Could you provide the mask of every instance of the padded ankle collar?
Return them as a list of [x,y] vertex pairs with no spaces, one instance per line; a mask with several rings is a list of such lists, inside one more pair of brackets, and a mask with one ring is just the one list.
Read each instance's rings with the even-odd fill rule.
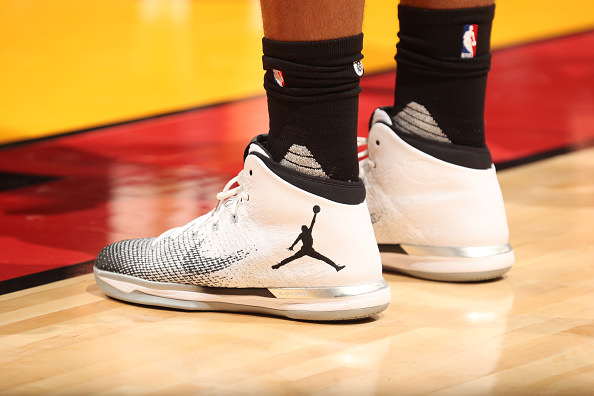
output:
[[349,182],[312,176],[304,174],[295,170],[286,167],[272,160],[265,146],[268,136],[267,134],[262,134],[255,137],[248,145],[244,153],[244,160],[249,155],[254,155],[261,159],[268,168],[279,177],[288,183],[300,189],[310,193],[341,204],[353,205],[357,205],[364,202],[366,195],[365,187],[361,179],[353,182]]
[[440,160],[453,164],[474,169],[489,169],[492,165],[492,158],[489,150],[486,146],[480,148],[443,143],[421,138],[405,132],[401,131],[394,125],[389,116],[390,107],[382,107],[374,111],[370,120],[370,131],[374,124],[381,123],[389,127],[403,140],[411,146]]

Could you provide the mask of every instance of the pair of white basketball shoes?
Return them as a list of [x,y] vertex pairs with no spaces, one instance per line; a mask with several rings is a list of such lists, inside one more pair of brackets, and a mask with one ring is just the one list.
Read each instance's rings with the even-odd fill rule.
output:
[[514,263],[514,254],[508,242],[508,229],[503,201],[494,167],[479,169],[454,164],[429,155],[403,140],[396,132],[385,107],[373,113],[366,149],[360,162],[361,173],[359,182],[343,182],[306,175],[272,161],[265,147],[265,134],[255,138],[246,149],[243,170],[216,196],[219,201],[215,209],[182,227],[171,229],[158,237],[120,241],[106,247],[98,255],[94,270],[97,283],[107,296],[136,303],[192,310],[210,310],[270,314],[305,320],[333,321],[368,317],[384,310],[391,300],[390,288],[382,276],[382,268],[430,280],[465,282],[500,278]]

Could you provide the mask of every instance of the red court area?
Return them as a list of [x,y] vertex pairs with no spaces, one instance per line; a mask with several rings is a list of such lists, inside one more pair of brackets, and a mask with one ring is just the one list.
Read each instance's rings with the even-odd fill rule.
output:
[[[108,127],[12,147],[0,148],[0,282],[48,270],[92,261],[100,249],[108,243],[125,238],[151,236],[187,222],[211,209],[216,201],[215,194],[241,169],[243,149],[252,137],[267,130],[266,98],[259,97]],[[538,43],[495,51],[487,98],[487,138],[495,163],[503,165],[543,153],[590,145],[594,139],[594,67],[591,61],[594,48],[594,31]],[[366,136],[368,117],[375,107],[392,103],[394,72],[388,72],[362,78],[359,135]]]

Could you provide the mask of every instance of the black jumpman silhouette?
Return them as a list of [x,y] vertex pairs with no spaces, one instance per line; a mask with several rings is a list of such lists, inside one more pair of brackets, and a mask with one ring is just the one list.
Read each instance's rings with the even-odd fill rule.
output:
[[328,258],[315,251],[313,247],[313,242],[312,231],[315,221],[317,215],[320,211],[320,207],[316,204],[313,208],[314,215],[309,229],[306,225],[302,225],[300,234],[290,247],[287,250],[293,251],[294,246],[301,240],[303,242],[300,250],[292,256],[288,257],[277,264],[272,266],[273,269],[277,269],[292,261],[304,256],[308,256],[325,262],[337,270],[337,272],[344,268],[345,266],[338,265]]

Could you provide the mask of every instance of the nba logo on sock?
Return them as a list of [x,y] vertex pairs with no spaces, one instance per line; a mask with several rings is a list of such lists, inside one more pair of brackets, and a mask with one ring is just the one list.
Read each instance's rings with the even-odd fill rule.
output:
[[275,69],[273,69],[273,74],[276,82],[279,86],[284,87],[285,85],[284,79],[282,71]]
[[464,26],[464,30],[462,40],[462,45],[461,58],[473,58],[476,54],[476,47],[477,41],[476,41],[478,26],[475,24],[469,24]]

